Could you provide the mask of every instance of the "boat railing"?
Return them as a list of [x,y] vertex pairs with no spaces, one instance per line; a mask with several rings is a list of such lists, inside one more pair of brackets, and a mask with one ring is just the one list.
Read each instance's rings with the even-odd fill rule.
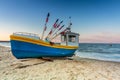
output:
[[24,32],[16,32],[12,34],[14,35],[21,36],[25,37],[32,38],[39,40],[40,39],[39,34],[30,33]]

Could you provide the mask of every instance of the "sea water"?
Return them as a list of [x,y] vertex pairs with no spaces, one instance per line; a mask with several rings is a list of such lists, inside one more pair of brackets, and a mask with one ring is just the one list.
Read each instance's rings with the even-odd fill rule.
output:
[[79,56],[83,58],[87,58],[100,60],[111,61],[120,62],[120,44],[112,44],[98,43],[82,43],[78,45],[80,46],[79,47],[77,51],[75,52],[77,56]]
[[0,42],[0,46],[10,47],[10,42],[8,41],[4,41],[6,42]]
[[[76,55],[83,58],[97,59],[98,60],[111,61],[120,62],[120,44],[111,44],[107,43],[109,44],[101,43],[80,43],[79,46],[78,50],[75,52]],[[10,42],[0,42],[0,45],[8,47],[10,47]]]

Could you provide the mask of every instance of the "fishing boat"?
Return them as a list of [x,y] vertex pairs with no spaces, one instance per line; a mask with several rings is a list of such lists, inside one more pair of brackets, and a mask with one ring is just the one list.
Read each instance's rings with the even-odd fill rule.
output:
[[[19,32],[13,33],[11,36],[10,34],[11,50],[13,55],[18,59],[33,58],[49,57],[70,57],[74,55],[74,53],[78,47],[79,45],[79,34],[77,33],[71,32],[71,30],[70,26],[68,27],[63,31],[57,34],[52,38],[51,38],[48,36],[44,39],[40,38],[39,34],[29,33],[23,32]],[[62,42],[58,43],[51,42],[51,40],[57,36],[60,35],[61,37],[61,41]],[[48,38],[51,39],[50,41],[49,42]],[[43,34],[45,31],[44,29],[44,31]],[[48,22],[47,20],[46,22]]]

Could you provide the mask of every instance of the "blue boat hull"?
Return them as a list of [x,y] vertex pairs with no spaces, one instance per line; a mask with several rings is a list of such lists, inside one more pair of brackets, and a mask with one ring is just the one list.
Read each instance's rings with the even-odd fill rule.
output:
[[16,40],[11,40],[11,49],[14,56],[19,59],[28,58],[33,58],[48,57],[68,57],[73,56],[76,49],[69,49],[59,48],[55,48],[47,46],[40,45],[27,42]]

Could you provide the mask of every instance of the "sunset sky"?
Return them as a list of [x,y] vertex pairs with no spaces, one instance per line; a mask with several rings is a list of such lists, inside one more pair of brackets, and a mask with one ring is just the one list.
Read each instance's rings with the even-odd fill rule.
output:
[[86,42],[109,43],[120,43],[120,0],[0,0],[0,40],[9,40],[9,35],[13,33],[14,32],[25,32],[36,33],[41,34],[44,26],[47,13],[50,12],[50,18],[48,24],[48,28],[46,34],[47,34],[50,29],[57,18],[64,21],[63,23],[67,28],[69,20],[69,16],[71,16],[72,26],[72,31],[80,34],[80,42]]

